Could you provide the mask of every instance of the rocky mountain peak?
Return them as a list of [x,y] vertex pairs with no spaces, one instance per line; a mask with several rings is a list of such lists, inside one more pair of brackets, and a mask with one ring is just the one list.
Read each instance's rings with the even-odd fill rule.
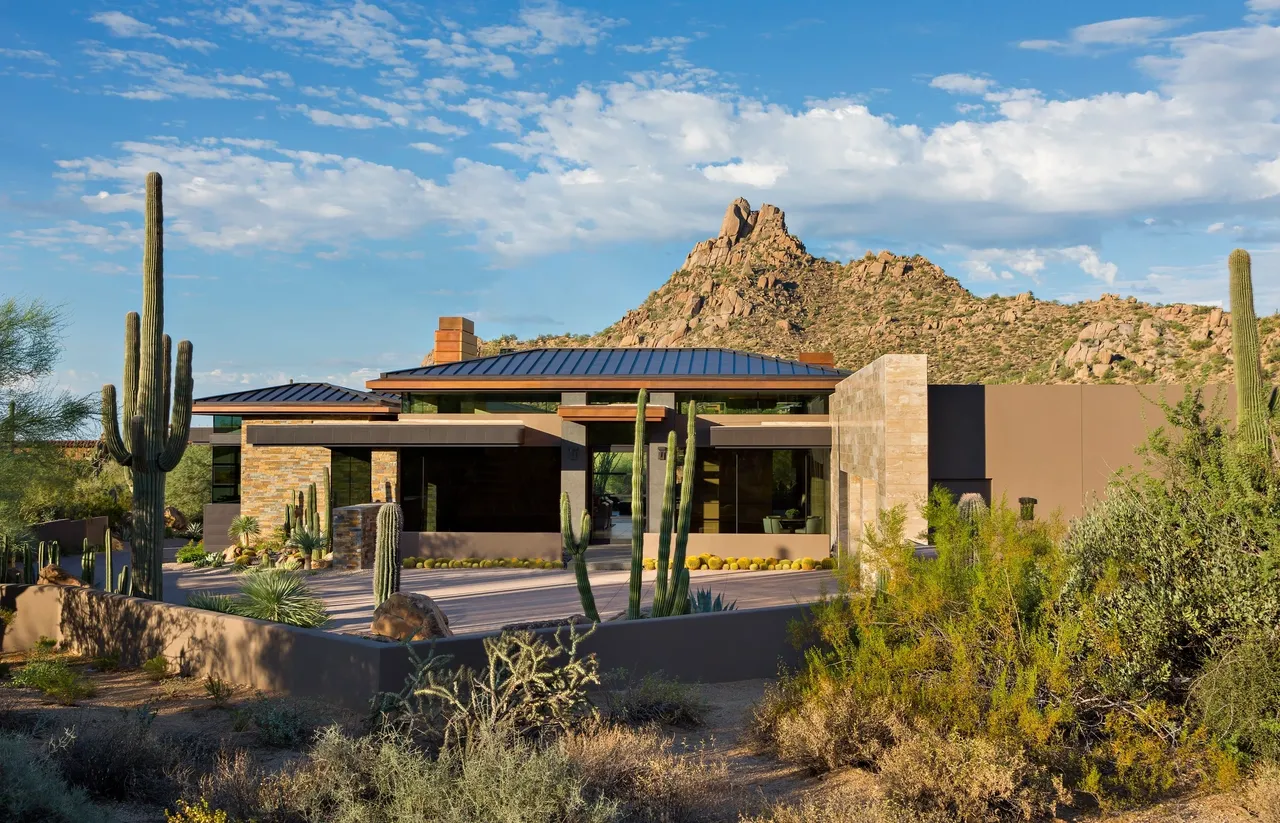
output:
[[684,262],[681,271],[756,263],[775,266],[806,262],[812,259],[801,241],[788,232],[783,211],[775,206],[766,203],[757,211],[753,211],[748,201],[740,196],[728,205],[717,237],[697,243]]

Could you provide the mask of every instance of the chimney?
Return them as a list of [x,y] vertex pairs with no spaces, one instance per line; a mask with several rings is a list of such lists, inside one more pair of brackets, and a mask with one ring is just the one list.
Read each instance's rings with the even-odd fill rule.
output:
[[835,361],[834,354],[830,352],[801,352],[798,358],[799,362],[810,365],[826,367],[835,367]]
[[473,358],[478,355],[477,339],[474,333],[474,324],[472,320],[462,317],[440,317],[439,327],[435,334],[435,346],[432,356],[434,363],[439,364],[456,362]]

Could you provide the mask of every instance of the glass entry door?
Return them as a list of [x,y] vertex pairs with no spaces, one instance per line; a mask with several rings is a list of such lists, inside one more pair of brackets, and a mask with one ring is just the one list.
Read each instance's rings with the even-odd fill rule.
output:
[[592,541],[596,543],[630,543],[632,536],[632,473],[633,455],[631,446],[594,446],[591,451],[591,478],[590,489],[592,520]]

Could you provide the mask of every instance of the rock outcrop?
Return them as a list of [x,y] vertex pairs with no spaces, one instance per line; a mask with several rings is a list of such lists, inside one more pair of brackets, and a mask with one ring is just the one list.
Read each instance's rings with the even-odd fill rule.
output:
[[65,570],[61,566],[50,564],[42,568],[38,574],[38,583],[43,584],[48,584],[69,587],[87,587],[87,584]]
[[752,211],[747,200],[740,197],[731,203],[726,211],[718,236],[698,243],[687,257],[680,271],[747,264],[780,266],[790,262],[811,259],[801,241],[788,232],[782,210],[769,204],[763,205],[759,211]]

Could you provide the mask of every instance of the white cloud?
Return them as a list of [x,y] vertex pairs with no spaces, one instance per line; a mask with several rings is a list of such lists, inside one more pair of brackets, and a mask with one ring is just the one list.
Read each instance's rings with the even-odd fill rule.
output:
[[486,27],[476,30],[472,35],[476,41],[487,47],[512,49],[533,54],[550,54],[563,47],[594,47],[609,29],[620,25],[620,21],[589,14],[583,10],[564,7],[555,2],[547,2],[539,5],[526,6],[518,13],[518,24]]
[[1095,279],[1100,280],[1110,285],[1114,283],[1119,268],[1113,263],[1101,260],[1097,251],[1089,246],[1081,245],[1060,250],[1062,255],[1078,264],[1081,270]]
[[1079,26],[1069,30],[1066,40],[1026,40],[1019,43],[1020,48],[1036,50],[1082,51],[1099,47],[1123,47],[1140,46],[1186,23],[1188,18],[1132,17],[1105,21]]
[[408,145],[413,148],[419,151],[430,154],[441,154],[445,153],[445,149],[433,143],[427,142],[415,142]]
[[1206,232],[1212,234],[1220,232],[1225,228],[1225,222],[1215,222],[1207,227]]
[[130,38],[155,39],[175,48],[192,49],[206,53],[218,48],[215,44],[206,40],[195,38],[178,38],[159,32],[151,25],[118,11],[108,11],[94,14],[90,17],[91,21],[103,24],[114,36]]
[[294,0],[267,0],[222,8],[212,15],[215,22],[237,28],[271,43],[273,47],[281,48],[332,64],[355,67],[373,63],[390,66],[409,66],[401,51],[402,24],[392,14],[373,4],[357,0],[348,4],[325,2],[305,4]]
[[46,65],[55,66],[59,63],[43,51],[27,49],[0,48],[0,57],[38,62]]
[[679,51],[689,44],[693,42],[693,38],[684,36],[672,36],[668,37],[653,37],[644,44],[631,44],[618,46],[618,51],[629,53],[646,54],[661,52]]
[[[104,90],[107,94],[136,100],[153,101],[175,98],[212,99],[242,99],[275,100],[274,96],[266,91],[268,84],[260,77],[253,77],[242,73],[230,74],[215,72],[212,76],[192,73],[185,64],[176,63],[161,55],[149,52],[113,49],[97,44],[90,44],[85,50],[95,71],[119,71],[145,81],[122,90],[108,85]],[[279,73],[267,73],[275,78]]]
[[350,114],[338,113],[310,107],[300,103],[294,109],[304,114],[313,122],[318,125],[361,130],[392,126],[391,122],[363,114]]
[[974,94],[979,95],[985,93],[994,85],[992,79],[963,74],[945,74],[934,77],[930,82],[931,87],[939,89],[955,94]]
[[702,171],[708,180],[724,183],[738,184],[765,189],[772,188],[787,171],[787,166],[779,164],[772,164],[742,162],[706,167]]
[[455,31],[448,42],[437,38],[408,40],[405,44],[420,49],[429,60],[454,69],[475,70],[485,74],[499,74],[511,77],[516,75],[515,63],[508,55],[498,54],[487,48],[477,48],[467,43],[465,35]]

